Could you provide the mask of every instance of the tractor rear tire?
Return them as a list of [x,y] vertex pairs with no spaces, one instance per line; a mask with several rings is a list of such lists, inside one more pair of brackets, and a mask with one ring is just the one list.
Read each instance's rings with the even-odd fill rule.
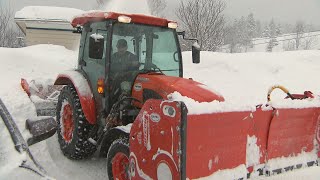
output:
[[109,179],[110,180],[118,179],[121,180],[129,180],[128,167],[129,169],[129,152],[130,154],[129,145],[129,139],[127,138],[122,137],[114,141],[111,145],[108,152],[107,157],[107,171]]
[[84,115],[78,95],[75,89],[72,85],[68,85],[62,88],[58,101],[57,106],[56,116],[58,127],[57,126],[58,141],[60,145],[60,148],[64,155],[70,159],[78,160],[86,158],[92,155],[96,150],[96,146],[92,144],[88,141],[90,131],[95,127],[88,122]]

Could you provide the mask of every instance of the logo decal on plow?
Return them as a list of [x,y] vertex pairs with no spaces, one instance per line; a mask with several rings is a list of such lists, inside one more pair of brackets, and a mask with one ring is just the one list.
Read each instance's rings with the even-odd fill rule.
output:
[[151,150],[150,135],[149,119],[150,118],[149,114],[145,111],[143,114],[143,137],[144,145],[147,149],[148,151]]
[[134,86],[134,90],[137,91],[141,91],[142,89],[142,84],[140,83],[136,83]]
[[155,113],[153,113],[150,115],[150,119],[154,122],[156,123],[160,122],[161,118],[159,114]]

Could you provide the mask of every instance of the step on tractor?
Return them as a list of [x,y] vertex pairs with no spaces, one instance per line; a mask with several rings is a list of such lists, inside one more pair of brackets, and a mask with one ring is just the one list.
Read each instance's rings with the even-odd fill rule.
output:
[[[219,108],[219,104],[225,104],[223,96],[211,90],[204,85],[193,80],[183,78],[182,56],[179,41],[179,35],[193,43],[192,48],[192,59],[194,63],[200,63],[200,48],[195,39],[187,39],[184,32],[177,32],[177,23],[166,19],[151,16],[98,11],[85,13],[74,18],[71,24],[75,29],[74,33],[81,33],[78,63],[77,69],[60,73],[54,84],[62,88],[57,99],[56,114],[58,140],[63,154],[70,159],[84,159],[98,151],[107,161],[107,172],[110,179],[194,179],[211,176],[217,171],[242,169],[244,173],[233,179],[244,179],[253,175],[271,175],[302,167],[318,165],[320,129],[320,101],[315,95],[307,91],[303,94],[292,94],[282,86],[275,86],[268,92],[268,103],[245,110],[234,110],[226,108]],[[278,88],[284,91],[286,105],[274,106],[270,103],[272,91]],[[176,99],[171,95],[179,93],[183,97],[188,98],[207,109],[201,112],[193,111],[194,106],[187,106],[183,100]],[[211,107],[212,102],[216,105]]]

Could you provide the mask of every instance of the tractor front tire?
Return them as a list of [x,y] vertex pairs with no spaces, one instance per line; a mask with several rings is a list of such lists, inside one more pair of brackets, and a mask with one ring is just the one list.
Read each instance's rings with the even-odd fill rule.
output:
[[129,152],[130,154],[129,146],[129,142],[128,138],[122,137],[113,142],[110,147],[107,156],[107,171],[109,179],[109,180],[113,180],[117,179],[122,180],[130,180],[128,172],[129,166]]
[[92,144],[88,141],[90,131],[91,131],[94,126],[88,123],[88,122],[84,115],[78,95],[75,89],[72,85],[68,85],[62,88],[58,101],[57,106],[56,117],[58,126],[57,128],[58,140],[61,149],[64,155],[70,159],[78,160],[86,158],[92,155],[96,150],[96,146]]

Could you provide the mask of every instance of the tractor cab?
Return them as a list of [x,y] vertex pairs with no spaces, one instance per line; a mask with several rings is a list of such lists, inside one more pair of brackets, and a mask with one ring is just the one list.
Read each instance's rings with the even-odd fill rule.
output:
[[176,31],[177,23],[160,18],[141,15],[133,15],[113,13],[95,12],[79,16],[73,20],[72,25],[78,29],[78,32],[82,32],[79,55],[79,70],[83,72],[88,80],[92,89],[98,111],[103,111],[102,114],[108,114],[112,107],[119,99],[123,93],[131,95],[133,85],[137,75],[150,73],[176,77],[182,77],[183,73],[182,68],[182,57],[178,38],[178,34]]

